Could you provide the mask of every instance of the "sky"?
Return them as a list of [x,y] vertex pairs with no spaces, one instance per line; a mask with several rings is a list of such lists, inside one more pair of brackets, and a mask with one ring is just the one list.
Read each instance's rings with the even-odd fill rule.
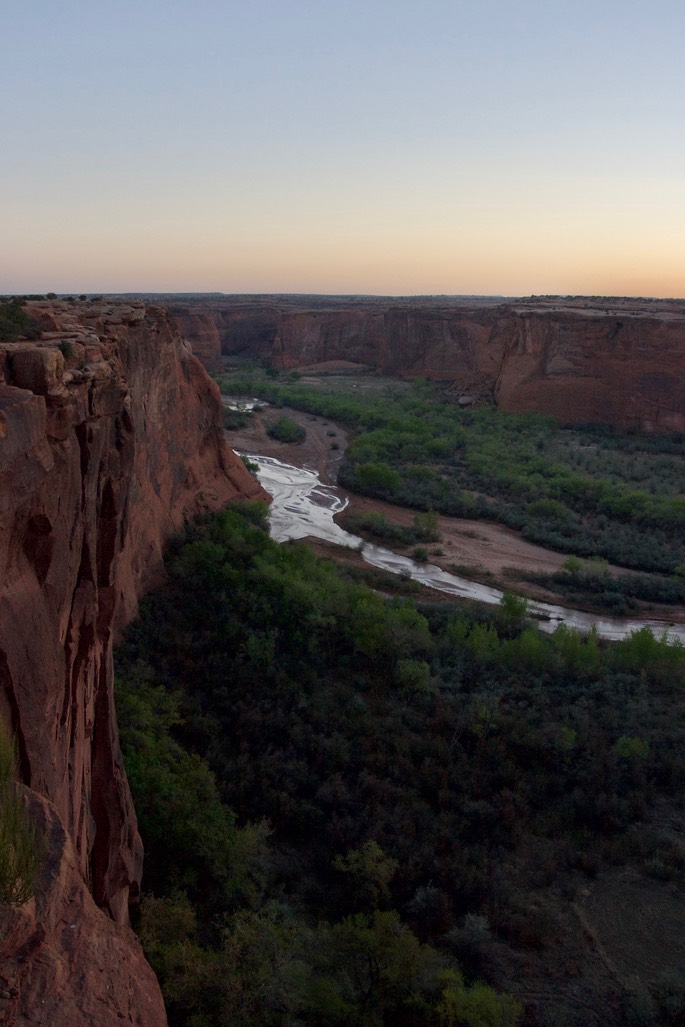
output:
[[162,292],[420,294],[685,296],[685,4],[678,0],[217,0],[26,0],[1,5],[0,22],[0,293]]

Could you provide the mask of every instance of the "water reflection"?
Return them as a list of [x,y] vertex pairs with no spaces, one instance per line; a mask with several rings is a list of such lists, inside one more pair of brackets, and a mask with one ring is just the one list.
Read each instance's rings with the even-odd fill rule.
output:
[[[408,575],[417,582],[454,596],[497,605],[503,596],[498,589],[459,577],[430,564],[419,563],[385,548],[366,542],[342,529],[332,519],[348,505],[348,499],[340,488],[323,484],[315,471],[286,464],[276,459],[255,454],[243,454],[259,466],[258,476],[262,486],[274,497],[270,509],[271,536],[278,542],[309,537],[360,550],[364,560],[372,566],[395,573]],[[675,625],[665,621],[648,621],[635,618],[612,618],[545,603],[529,601],[529,610],[540,619],[540,629],[552,632],[560,622],[582,631],[588,631],[594,626],[601,637],[616,640],[647,625],[658,635],[665,631],[670,638],[685,642],[685,625]]]

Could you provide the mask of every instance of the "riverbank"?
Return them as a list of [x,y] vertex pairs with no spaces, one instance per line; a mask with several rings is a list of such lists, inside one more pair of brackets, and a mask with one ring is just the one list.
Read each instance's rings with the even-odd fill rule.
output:
[[[561,569],[568,556],[528,542],[517,532],[495,523],[439,516],[436,524],[440,541],[426,546],[429,562],[449,573],[504,590],[511,590],[530,599],[551,603],[563,602],[558,594],[522,579],[523,574],[553,574]],[[334,484],[347,446],[347,432],[327,419],[288,408],[278,411],[268,408],[253,413],[246,427],[226,433],[229,443],[235,450],[260,453],[284,462],[316,471],[324,484]],[[414,511],[388,503],[348,493],[349,501],[344,514],[381,514],[388,520],[407,527],[413,523]],[[267,425],[283,413],[305,429],[306,437],[301,444],[282,443],[267,434]],[[634,614],[644,619],[685,624],[685,607],[638,603]],[[333,555],[337,548],[317,540],[310,540],[316,549],[327,556]],[[352,551],[345,551],[345,560],[362,563],[361,557]],[[607,570],[616,575],[629,573],[624,568],[608,564]],[[582,606],[576,608],[602,614],[589,604]],[[411,557],[411,549],[401,554]]]

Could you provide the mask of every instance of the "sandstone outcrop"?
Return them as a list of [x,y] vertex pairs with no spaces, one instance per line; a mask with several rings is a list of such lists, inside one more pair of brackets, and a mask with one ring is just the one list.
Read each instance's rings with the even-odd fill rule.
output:
[[[118,926],[127,924],[129,903],[137,900],[142,867],[142,850],[118,743],[113,701],[112,641],[117,631],[133,616],[140,594],[161,578],[163,543],[188,517],[241,496],[265,495],[224,441],[219,393],[164,310],[147,308],[141,303],[43,303],[29,309],[44,331],[40,341],[0,344],[0,712],[16,736],[21,780],[50,804],[47,815],[64,826],[69,899],[88,912],[92,928],[82,960]],[[42,957],[31,964],[44,981],[22,981],[28,995],[48,987],[51,971]],[[155,1017],[135,1013],[135,994],[123,1022],[165,1023],[159,990]],[[73,1026],[107,1022],[84,1010],[62,1021]],[[63,983],[65,1004],[77,973],[62,973],[57,955],[52,969]],[[108,987],[107,977],[81,966],[79,973],[90,973],[88,990]],[[36,906],[37,930],[49,932],[44,913]],[[128,944],[130,932],[117,935],[119,949]]]
[[500,302],[486,300],[427,298],[401,300],[346,297],[228,297],[173,307],[187,338],[195,338],[202,324],[202,345],[198,352],[213,367],[218,367],[222,356],[249,355],[282,370],[326,370],[336,363],[355,364],[391,376],[421,376],[450,383],[463,402],[491,401],[511,412],[538,411],[568,422],[601,422],[640,430],[685,431],[685,302],[586,298],[546,298]]
[[552,416],[565,423],[607,423],[618,427],[648,431],[685,431],[685,319],[682,314],[662,314],[586,311],[518,310],[503,351],[501,367],[494,386],[494,398],[503,409],[514,412],[533,411]]
[[167,1023],[157,979],[146,961],[137,938],[129,927],[114,922],[99,909],[85,884],[71,840],[54,805],[35,792],[27,791],[26,796],[30,817],[46,846],[33,898],[23,906],[0,909],[0,1022],[18,1027],[74,1027],[81,1024],[102,1027],[120,1027],[123,1023],[156,1026]]

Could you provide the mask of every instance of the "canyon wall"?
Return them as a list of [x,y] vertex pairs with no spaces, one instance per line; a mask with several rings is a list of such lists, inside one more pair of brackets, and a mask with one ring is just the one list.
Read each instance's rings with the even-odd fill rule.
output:
[[0,343],[0,713],[16,735],[20,776],[27,788],[27,800],[45,823],[50,845],[34,901],[2,923],[0,1010],[6,1022],[71,1027],[131,1023],[156,1025],[166,1023],[160,992],[128,924],[129,904],[137,901],[142,868],[142,849],[119,748],[113,701],[112,639],[134,614],[140,594],[161,580],[163,543],[190,515],[216,509],[235,497],[265,495],[224,441],[220,395],[166,311],[138,304],[42,302],[26,307],[43,332],[35,342]]
[[514,412],[535,411],[553,416],[563,423],[607,423],[621,428],[648,431],[685,431],[685,319],[676,313],[657,315],[648,312],[632,314],[549,310],[541,312],[518,311],[506,339],[500,370],[494,385],[494,398],[503,409]]
[[503,303],[485,300],[426,298],[400,300],[345,297],[274,297],[261,298],[229,297],[173,306],[182,330],[209,366],[218,369],[223,357],[251,356],[282,370],[324,371],[351,365],[392,376],[421,376],[450,383],[465,402],[493,401],[508,412],[537,411],[573,423],[601,422],[644,430],[685,430],[685,302],[675,301],[581,298],[540,298]]
[[219,300],[206,303],[170,302],[168,309],[177,322],[182,333],[204,365],[210,371],[220,371],[222,367],[222,353],[227,352],[261,358],[270,356],[274,338],[277,334],[281,313],[280,308],[273,303],[261,301],[244,301],[234,306]]

